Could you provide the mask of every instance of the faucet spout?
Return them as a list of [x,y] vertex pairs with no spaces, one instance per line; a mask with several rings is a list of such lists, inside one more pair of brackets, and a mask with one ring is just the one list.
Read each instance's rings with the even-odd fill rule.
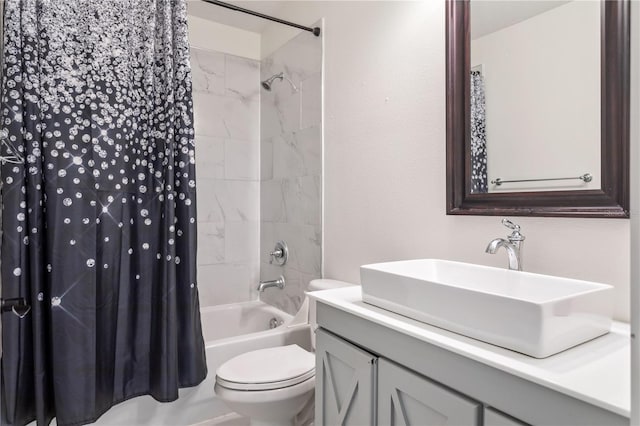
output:
[[265,289],[273,287],[278,287],[276,288],[283,289],[285,286],[285,280],[284,276],[281,275],[278,279],[272,280],[260,281],[257,290],[262,293]]
[[502,247],[507,251],[509,263],[509,269],[512,270],[522,271],[522,248],[525,238],[520,232],[520,226],[514,223],[505,217],[502,221],[503,225],[512,230],[512,232],[506,239],[502,238],[497,238],[491,241],[486,248],[485,253],[494,254]]
[[502,238],[496,238],[489,243],[485,251],[487,253],[491,254],[495,254],[501,247],[505,249],[507,253],[508,257],[509,269],[521,271],[522,267],[520,257],[520,246],[519,242],[511,242]]
[[486,253],[491,254],[495,254],[499,248],[504,246],[507,242],[507,241],[501,238],[496,238],[489,243],[485,250]]

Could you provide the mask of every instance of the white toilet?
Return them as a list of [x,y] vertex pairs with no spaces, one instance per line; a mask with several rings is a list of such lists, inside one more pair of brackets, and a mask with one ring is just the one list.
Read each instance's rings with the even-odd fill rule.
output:
[[[295,417],[313,398],[315,386],[315,355],[297,345],[290,345],[257,350],[245,353],[235,357],[221,365],[216,372],[215,393],[235,412],[249,418],[252,426],[278,426],[293,425]],[[294,321],[302,316],[306,316],[311,326],[312,346],[315,350],[315,306],[306,298]],[[318,279],[310,282],[308,291],[316,291],[344,287],[352,284],[334,280]]]

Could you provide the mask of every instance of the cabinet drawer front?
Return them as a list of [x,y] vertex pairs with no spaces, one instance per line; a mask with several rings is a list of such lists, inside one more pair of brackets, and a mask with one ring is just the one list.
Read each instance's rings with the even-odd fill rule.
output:
[[484,411],[484,426],[527,426],[527,424],[519,421],[498,411],[488,407]]
[[317,333],[316,366],[315,424],[322,426],[367,426],[375,424],[375,394],[377,357],[319,328]]
[[401,426],[473,426],[480,425],[481,404],[467,398],[441,386],[418,374],[380,357],[378,365],[378,417],[380,425]]

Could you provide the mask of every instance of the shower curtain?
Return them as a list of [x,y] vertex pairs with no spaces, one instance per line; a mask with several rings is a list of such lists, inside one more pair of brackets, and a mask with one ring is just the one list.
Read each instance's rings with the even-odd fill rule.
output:
[[197,385],[207,376],[196,282],[196,215],[193,111],[187,37],[185,0],[5,0],[4,73],[2,84],[1,127],[9,131],[9,140],[21,151],[25,163],[2,165],[4,213],[2,227],[2,298],[24,298],[31,309],[23,318],[11,311],[2,312],[1,410],[4,424],[23,425],[35,419],[44,426],[56,415],[59,426],[91,423],[114,404],[145,393],[160,401],[172,401],[178,397],[178,388]]
[[484,80],[481,71],[471,71],[470,80],[471,126],[471,193],[488,193],[487,162],[486,129],[485,102],[485,95]]

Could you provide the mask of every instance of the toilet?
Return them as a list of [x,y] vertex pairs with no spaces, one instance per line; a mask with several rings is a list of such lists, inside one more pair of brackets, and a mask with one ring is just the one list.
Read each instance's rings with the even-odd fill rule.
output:
[[[315,383],[315,355],[295,344],[262,349],[245,353],[231,359],[220,366],[216,373],[215,393],[235,412],[249,418],[252,426],[276,426],[294,425],[294,419],[310,402],[314,395]],[[315,349],[315,304],[306,297],[302,307],[292,321],[292,325],[308,322],[311,326],[312,349]],[[354,285],[340,281],[324,279],[317,279],[310,282],[308,291],[318,291]]]

